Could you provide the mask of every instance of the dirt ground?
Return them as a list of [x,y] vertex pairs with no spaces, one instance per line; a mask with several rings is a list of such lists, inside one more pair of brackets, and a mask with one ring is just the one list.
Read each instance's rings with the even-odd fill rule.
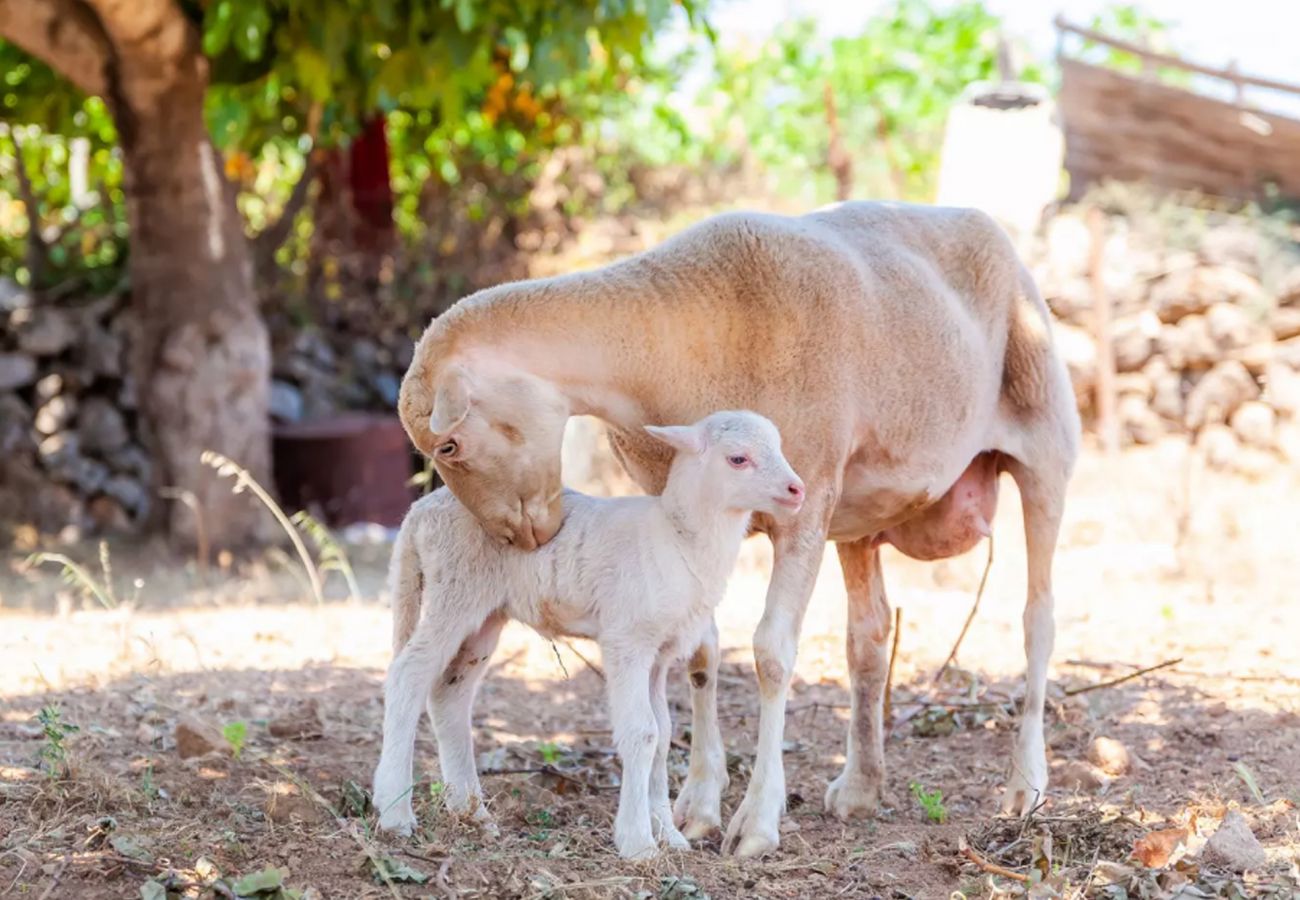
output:
[[[1300,473],[1282,466],[1258,482],[1195,467],[1185,481],[1186,446],[1174,440],[1108,461],[1089,451],[1078,468],[1056,566],[1057,636],[1047,723],[1054,780],[1049,802],[1027,821],[994,818],[998,786],[1006,768],[1023,659],[1019,622],[1025,579],[1018,497],[1004,481],[988,589],[953,670],[938,687],[930,679],[958,635],[988,555],[985,546],[958,560],[927,565],[887,556],[887,588],[903,615],[893,691],[887,805],[877,820],[846,825],[822,814],[824,785],[842,766],[847,707],[842,588],[834,552],[829,553],[805,624],[786,724],[789,810],[780,851],[759,862],[720,857],[717,839],[649,863],[623,863],[611,850],[617,779],[597,671],[567,646],[553,646],[516,625],[508,628],[475,711],[477,750],[500,835],[495,839],[449,819],[437,803],[436,759],[427,727],[419,743],[421,831],[409,841],[376,837],[363,793],[377,757],[389,624],[381,585],[384,547],[353,549],[364,598],[305,604],[298,584],[272,561],[201,584],[192,566],[124,548],[113,550],[114,582],[134,608],[103,611],[60,582],[55,569],[0,580],[0,896],[62,898],[292,896],[236,879],[275,867],[284,886],[314,897],[702,898],[913,897],[1300,897],[1300,604],[1297,600]],[[749,543],[719,615],[725,653],[720,704],[733,775],[723,814],[735,809],[747,780],[758,719],[748,642],[761,610],[769,552],[759,539]],[[1235,809],[1264,847],[1265,858],[1240,876],[1201,845]],[[185,716],[218,731],[216,752],[183,760],[177,750],[177,723]],[[1085,761],[1097,736],[1116,738],[1132,757],[1128,773],[1107,778]],[[690,712],[683,678],[674,678],[674,792],[684,769]],[[1080,691],[1172,659],[1177,663],[1120,684]],[[598,666],[598,650],[580,643],[575,649]]]

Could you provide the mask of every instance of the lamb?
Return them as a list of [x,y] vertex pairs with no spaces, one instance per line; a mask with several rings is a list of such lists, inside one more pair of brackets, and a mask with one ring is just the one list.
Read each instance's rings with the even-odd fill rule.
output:
[[600,643],[606,672],[613,734],[622,765],[622,782],[613,838],[623,858],[654,857],[660,841],[683,850],[691,845],[673,824],[666,769],[671,727],[665,690],[668,667],[701,644],[755,512],[778,517],[799,512],[805,487],[783,455],[778,428],[761,415],[744,411],[714,413],[693,425],[644,428],[675,453],[662,495],[608,499],[563,492],[564,526],[546,546],[531,552],[495,541],[445,487],[414,504],[399,533],[392,563],[395,656],[386,681],[382,754],[373,781],[380,828],[409,834],[415,820],[410,798],[413,746],[422,698],[428,697],[449,808],[487,821],[469,730],[473,697],[504,623],[511,618],[527,623],[543,635],[592,638]]

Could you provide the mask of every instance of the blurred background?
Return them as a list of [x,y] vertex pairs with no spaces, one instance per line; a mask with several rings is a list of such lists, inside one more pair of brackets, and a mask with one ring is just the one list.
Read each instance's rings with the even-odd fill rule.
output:
[[[1189,800],[1300,798],[1292,748],[1300,735],[1300,674],[1278,636],[1300,633],[1294,594],[1300,463],[1300,63],[1285,36],[1300,32],[1300,5],[1265,2],[970,2],[790,0],[324,0],[0,0],[0,764],[18,792],[0,795],[0,822],[46,855],[25,859],[0,835],[0,870],[59,881],[49,864],[84,823],[63,819],[73,796],[121,817],[181,815],[139,782],[180,751],[178,716],[196,712],[212,725],[246,723],[249,747],[284,748],[267,724],[308,694],[322,702],[326,744],[297,745],[285,764],[334,799],[311,765],[363,782],[374,746],[388,629],[383,581],[390,538],[410,502],[435,483],[392,412],[414,342],[428,323],[462,296],[503,281],[588,268],[641,250],[714,212],[742,208],[797,214],[844,199],[976,205],[996,216],[1016,242],[1050,306],[1088,434],[1059,553],[1058,680],[1069,684],[1178,657],[1167,682],[1056,710],[1055,765],[1083,753],[1098,728],[1111,728],[1152,764],[1125,787],[1162,815],[1177,816]],[[911,775],[946,785],[957,828],[988,811],[1018,673],[1024,550],[1013,492],[1004,490],[988,596],[962,652],[963,691],[1008,716],[952,720],[952,731],[903,733],[896,797],[907,808]],[[480,734],[534,762],[556,732],[585,747],[581,723],[600,727],[599,684],[578,652],[511,629]],[[844,596],[832,550],[808,616],[795,691],[814,712],[788,750],[793,792],[811,816],[842,745]],[[890,592],[905,609],[897,683],[934,708],[926,670],[942,660],[986,563],[985,550],[925,567],[887,551]],[[753,725],[747,642],[760,611],[769,551],[751,541],[721,614],[733,724]],[[573,420],[565,441],[565,480],[595,493],[631,491],[593,420]],[[302,787],[266,771],[227,828],[263,848],[269,822],[310,820],[311,806],[262,806]],[[81,725],[79,770],[30,763],[35,740],[51,741],[50,709]],[[968,791],[931,748],[954,730],[978,776]],[[1242,736],[1229,745],[1168,737],[1224,713]],[[956,886],[915,854],[893,862],[905,883]],[[1256,829],[1279,860],[1297,838],[1283,811]],[[234,870],[267,862],[209,834]],[[855,850],[815,819],[851,881]],[[719,897],[743,890],[733,870],[701,877]],[[573,823],[597,811],[552,801],[545,815]],[[789,897],[823,889],[815,867],[789,882]],[[42,765],[69,778],[61,793],[31,780]],[[539,720],[536,691],[568,703]],[[550,832],[529,806],[520,827]],[[1084,780],[1083,790],[1104,794],[1113,781]],[[874,890],[891,889],[872,863]]]

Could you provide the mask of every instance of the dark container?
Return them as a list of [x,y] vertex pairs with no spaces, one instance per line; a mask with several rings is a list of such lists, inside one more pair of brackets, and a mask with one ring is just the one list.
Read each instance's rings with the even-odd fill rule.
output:
[[412,450],[400,422],[395,416],[356,412],[290,425],[273,427],[273,461],[275,484],[283,505],[288,512],[305,509],[321,516],[330,527],[339,527],[358,522],[372,522],[391,527],[399,526],[416,495],[408,482],[412,474]]

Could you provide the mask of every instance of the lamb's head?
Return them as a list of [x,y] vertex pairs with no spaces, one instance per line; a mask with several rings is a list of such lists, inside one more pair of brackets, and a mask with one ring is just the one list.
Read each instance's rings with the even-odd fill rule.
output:
[[769,419],[750,411],[726,411],[714,413],[690,426],[645,426],[648,432],[677,450],[670,475],[668,490],[679,490],[688,496],[699,496],[709,502],[718,502],[727,510],[785,515],[796,513],[802,505],[805,493],[804,485],[782,453],[780,432]]
[[561,443],[570,408],[562,396],[551,384],[521,372],[483,367],[469,368],[455,363],[445,366],[435,379],[428,435],[420,448],[430,455],[437,472],[457,498],[495,539],[531,550],[550,540],[562,525]]

